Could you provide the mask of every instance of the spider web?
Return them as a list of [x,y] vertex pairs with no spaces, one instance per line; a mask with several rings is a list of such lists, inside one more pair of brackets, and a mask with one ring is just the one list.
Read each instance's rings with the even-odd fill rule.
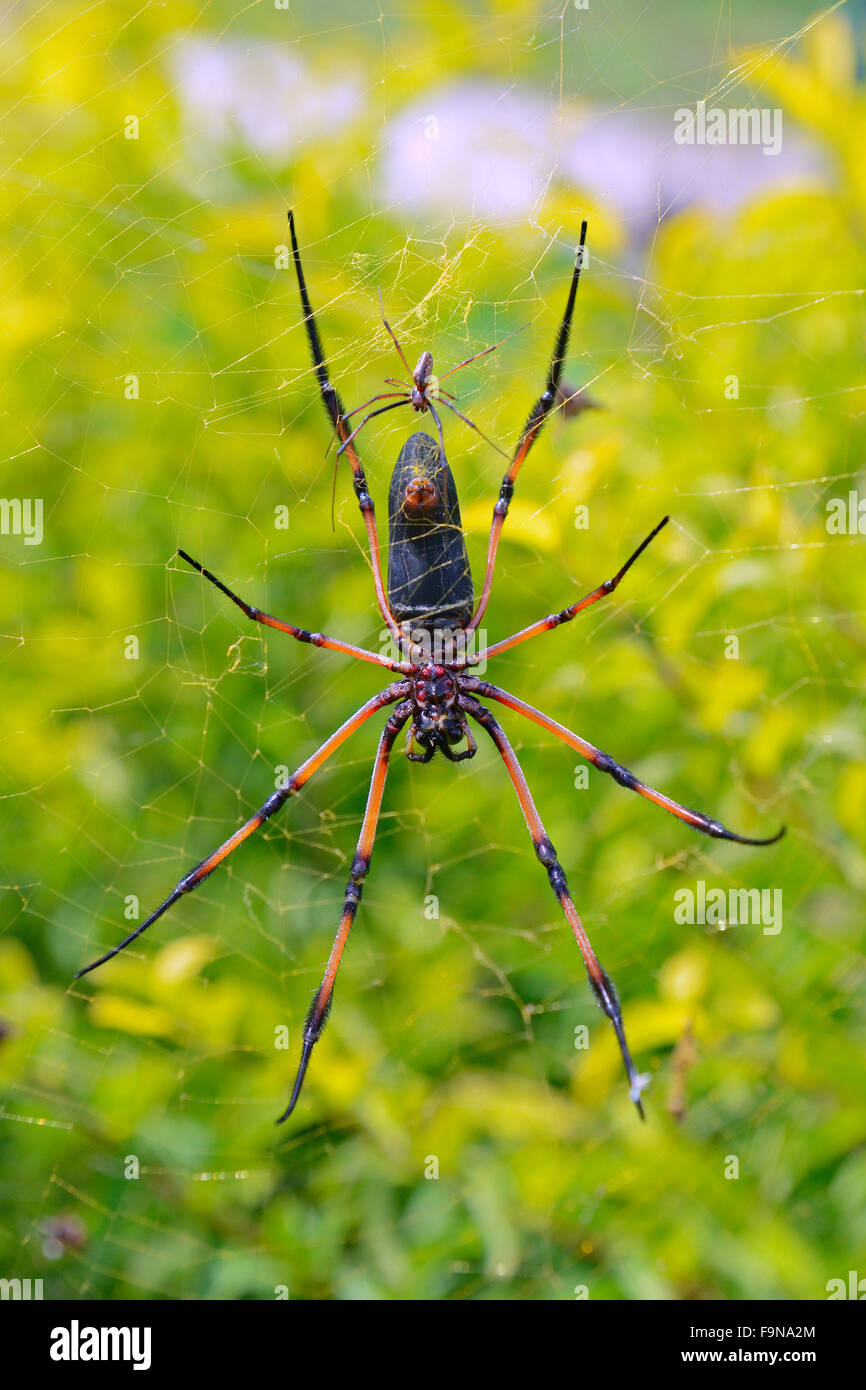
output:
[[[835,10],[816,23],[808,6],[673,5],[662,33],[653,6],[468,6],[423,19],[365,5],[132,7],[100,2],[84,9],[18,4],[6,15],[4,498],[45,500],[41,545],[4,532],[3,936],[3,1276],[44,1278],[48,1297],[575,1297],[820,1296],[856,1248],[863,1114],[852,1058],[862,1033],[856,897],[866,878],[856,810],[863,803],[861,536],[828,533],[826,500],[856,492],[862,459],[862,259],[835,201],[845,166],[792,117],[782,151],[683,149],[672,140],[674,110],[684,105],[775,107],[794,63],[824,75],[846,32]],[[572,601],[611,574],[666,511],[674,518],[610,601],[491,665],[490,677],[622,759],[650,783],[754,836],[790,821],[788,840],[767,854],[707,842],[592,772],[580,786],[576,754],[503,713],[595,948],[619,987],[634,1054],[653,1077],[648,1127],[636,1126],[610,1030],[591,1002],[576,952],[492,748],[460,767],[392,762],[370,877],[298,1111],[279,1133],[308,999],[320,980],[361,821],[378,725],[366,725],[280,815],[116,962],[73,986],[72,973],[126,934],[375,688],[378,672],[255,626],[174,556],[181,545],[247,600],[293,623],[379,650],[384,642],[347,465],[339,464],[331,529],[333,452],[311,374],[282,218],[291,201],[331,373],[350,409],[401,369],[378,315],[377,289],[410,361],[430,346],[439,372],[502,338],[499,349],[453,378],[460,408],[507,452],[543,384],[583,215],[591,231],[565,379],[601,409],[559,410],[520,475],[484,626],[493,641]],[[696,883],[784,892],[784,931],[674,925],[674,892]],[[502,459],[461,423],[445,420],[477,590]],[[368,425],[359,441],[385,540],[388,474],[413,422],[401,410]],[[725,1182],[730,1154],[745,1176]]]

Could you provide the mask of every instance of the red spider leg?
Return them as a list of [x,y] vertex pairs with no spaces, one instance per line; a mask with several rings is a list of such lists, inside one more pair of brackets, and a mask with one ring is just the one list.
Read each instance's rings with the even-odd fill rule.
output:
[[373,418],[396,408],[410,404],[409,397],[403,397],[389,405],[381,407],[369,413],[344,440],[337,452],[337,457],[341,456],[346,449],[351,449],[352,442],[357,434]]
[[[447,399],[443,399],[441,403],[465,423],[486,442],[504,457],[508,457],[504,450],[492,440],[466,416]],[[447,396],[448,393],[443,393],[439,392],[438,394]]]
[[[399,393],[395,392],[383,393],[379,393],[373,396],[361,405],[343,415],[343,420],[348,421],[356,414],[370,405],[377,401],[384,400],[394,400],[398,398],[402,399],[406,398],[406,393],[402,391]],[[326,452],[326,458],[333,444],[333,435]]]
[[379,288],[378,293],[380,308],[380,315],[383,323],[393,342],[401,361],[405,368],[411,381],[414,381],[413,373],[396,336],[385,316],[382,299],[381,291]]
[[495,343],[478,352],[451,368],[438,379],[441,381],[464,367],[481,358],[495,351],[502,345],[513,337],[518,333],[523,332],[528,325],[522,325],[521,327],[513,331]]
[[[402,388],[405,384],[394,378],[385,378],[385,384],[397,386]],[[437,394],[453,401],[457,399],[457,397],[446,391],[442,391],[437,389]]]
[[291,1115],[300,1094],[313,1047],[321,1035],[331,1006],[334,984],[344,948],[362,896],[363,883],[369,869],[387,772],[393,744],[412,711],[411,701],[407,700],[392,711],[381,735],[374,764],[363,822],[347,885],[341,918],[322,982],[315,994],[304,1024],[302,1053],[289,1104],[276,1123],[282,1123]]
[[749,838],[731,831],[704,814],[686,807],[642,782],[628,769],[600,750],[547,715],[508,692],[474,677],[461,678],[461,687],[485,699],[493,699],[503,704],[556,735],[599,770],[612,776],[619,785],[635,792],[708,836],[753,846],[763,846],[775,843],[786,833],[784,825],[775,835],[765,838]]
[[[336,389],[331,383],[328,368],[310,300],[302,267],[293,214],[290,209],[288,216],[293,255],[306,331],[321,398],[333,427],[342,441],[346,441],[349,431],[344,422],[342,402]],[[347,452],[353,475],[353,485],[366,529],[377,602],[381,613],[393,637],[399,642],[401,637],[400,629],[390,610],[382,578],[381,556],[373,502],[369,492],[363,467],[354,446],[350,446]]]
[[348,655],[360,660],[381,665],[392,671],[410,675],[416,668],[409,662],[394,662],[381,655],[320,633],[313,633],[278,619],[248,604],[225,585],[222,581],[183,550],[178,550],[178,555],[229,598],[252,620],[285,633],[302,642]]
[[[437,427],[439,438],[442,458],[445,459],[446,455],[442,423],[435,408],[432,404],[429,399],[425,397],[427,407]],[[443,404],[448,404],[444,401]]]
[[554,409],[568,344],[587,231],[587,222],[581,224],[580,241],[565,311],[558,332],[545,389],[533,407],[521,434],[513,460],[503,479],[494,511],[489,540],[485,574],[481,595],[474,614],[467,627],[466,631],[474,631],[478,626],[489,602],[498,545],[513,493],[517,475],[528,453],[550,413]]
[[[347,421],[355,414],[364,409],[375,401],[386,399],[394,399],[397,393],[379,393],[360,406],[345,414],[342,418]],[[332,530],[335,530],[335,511],[336,497],[337,463],[342,450],[338,450],[333,471],[331,495],[331,518]],[[335,437],[332,433],[325,455],[325,459],[329,456]],[[404,391],[400,391],[400,398],[408,401],[408,394]]]
[[[331,516],[332,530],[335,529],[335,513],[337,470],[337,463],[342,453],[367,422],[375,416],[393,408],[394,404],[370,413],[365,417],[344,442],[336,454],[332,479],[331,502]],[[398,393],[382,393],[373,397],[363,405],[343,416],[343,420],[348,420],[361,409],[378,399],[392,399]],[[408,392],[401,392],[394,405],[409,404],[410,400]],[[325,454],[326,458],[333,444],[333,435]]]
[[230,854],[304,786],[307,781],[351,734],[380,709],[405,697],[411,688],[408,682],[398,682],[370,699],[319,747],[289,778],[286,783],[269,796],[261,808],[221,845],[181,879],[173,891],[150,916],[118,945],[75,974],[76,980],[102,965],[128,946],[164,914],[179,898],[195,889]]
[[614,985],[596,957],[568,889],[567,879],[537,811],[520,764],[504,732],[490,711],[474,699],[459,696],[460,706],[484,728],[498,749],[515,790],[540,863],[546,868],[552,889],[572,930],[586,968],[591,987],[603,1011],[613,1025],[630,1085],[630,1096],[643,1120],[644,1112],[640,1097],[642,1089],[648,1084],[648,1078],[637,1073],[627,1045],[621,1010]]
[[348,412],[343,417],[344,420],[348,421],[356,414],[370,405],[380,400],[386,400],[405,399],[406,392],[390,392],[388,393],[378,393],[359,406]]
[[556,613],[539,620],[515,634],[492,645],[467,662],[472,664],[501,653],[535,636],[554,629],[560,625],[570,621],[585,609],[614,592],[625,575],[648,546],[670,520],[666,515],[633,553],[613,578],[607,580],[576,603]]

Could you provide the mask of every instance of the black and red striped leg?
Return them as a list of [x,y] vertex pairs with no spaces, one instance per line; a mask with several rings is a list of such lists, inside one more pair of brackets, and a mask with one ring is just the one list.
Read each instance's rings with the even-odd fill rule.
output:
[[373,501],[369,493],[363,467],[353,444],[348,442],[350,431],[338,392],[331,382],[328,367],[309,296],[301,261],[293,214],[290,209],[288,217],[293,256],[304,319],[304,323],[321,398],[332,425],[346,450],[352,470],[354,488],[367,532],[371,565],[378,604],[383,617],[393,637],[399,642],[401,635],[388,603],[382,577],[381,556]]
[[473,698],[463,695],[459,699],[460,707],[485,729],[499,751],[515,790],[540,863],[546,868],[552,889],[572,930],[586,968],[590,985],[601,1008],[613,1026],[628,1077],[631,1098],[643,1120],[644,1116],[641,1093],[649,1081],[648,1077],[637,1072],[628,1048],[620,1006],[614,985],[596,957],[568,889],[567,879],[535,806],[519,762],[504,732],[490,711]]
[[392,671],[407,674],[413,669],[410,663],[394,663],[381,655],[320,633],[314,633],[278,619],[249,604],[227,587],[225,583],[183,550],[178,550],[178,555],[240,608],[248,618],[256,622],[287,634],[299,641],[354,657],[361,660],[383,666]]
[[567,351],[580,272],[583,265],[587,226],[585,220],[581,226],[580,240],[565,310],[558,332],[544,392],[533,406],[522,432],[511,464],[503,479],[494,511],[489,540],[485,574],[480,599],[466,630],[474,631],[482,620],[490,598],[498,544],[514,491],[516,478],[525,459],[551,412],[557,404],[557,397]]
[[310,778],[350,735],[379,710],[404,698],[410,690],[408,682],[399,682],[370,699],[336,731],[290,776],[285,785],[277,789],[255,813],[219,847],[182,878],[172,892],[149,917],[120,943],[102,956],[76,973],[75,978],[80,978],[103,964],[127,947],[154,923],[181,897],[197,888],[217,866],[303,787]]
[[607,580],[574,604],[556,613],[539,620],[528,627],[482,651],[473,659],[476,663],[505,651],[535,636],[551,630],[571,620],[587,608],[614,592],[626,574],[644,551],[669,521],[669,516],[665,516],[633,553],[613,578]]
[[785,833],[784,825],[775,835],[765,838],[746,837],[729,830],[720,823],[702,813],[686,807],[641,781],[627,768],[617,762],[613,758],[539,710],[506,691],[476,677],[465,677],[460,680],[461,688],[485,699],[494,699],[556,735],[599,770],[611,776],[619,785],[633,791],[669,812],[695,829],[711,837],[754,846],[764,846],[776,843]]
[[393,745],[413,709],[408,699],[391,712],[380,738],[369,789],[368,798],[360,834],[347,885],[341,918],[322,982],[315,994],[304,1024],[301,1058],[288,1106],[277,1122],[282,1123],[291,1115],[300,1094],[312,1051],[324,1028],[332,1002],[334,984],[344,948],[361,899],[363,883],[369,869],[387,772]]

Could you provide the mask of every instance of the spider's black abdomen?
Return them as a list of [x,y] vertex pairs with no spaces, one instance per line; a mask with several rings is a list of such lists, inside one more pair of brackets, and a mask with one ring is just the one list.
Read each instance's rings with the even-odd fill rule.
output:
[[402,449],[392,475],[389,493],[388,599],[392,612],[399,623],[409,622],[430,631],[463,627],[470,619],[474,606],[474,593],[462,527],[456,487],[452,473],[437,441],[420,431],[409,438]]

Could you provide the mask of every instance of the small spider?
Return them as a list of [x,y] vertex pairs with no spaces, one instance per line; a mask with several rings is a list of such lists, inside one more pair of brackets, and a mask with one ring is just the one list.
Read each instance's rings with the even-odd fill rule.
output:
[[[398,389],[392,392],[375,394],[361,405],[340,418],[344,423],[377,401],[386,400],[392,403],[369,412],[351,432],[343,438],[337,453],[338,458],[347,450],[363,427],[374,417],[408,404],[417,413],[423,414],[429,411],[436,425],[442,454],[446,455],[442,423],[434,402],[443,405],[472,429],[498,452],[509,457],[454,405],[457,397],[441,388],[441,381],[495,350],[515,334],[510,334],[499,342],[489,346],[452,367],[440,378],[433,374],[434,359],[431,352],[425,349],[420,355],[414,371],[410,368],[399,341],[384,314],[380,296],[380,315],[408,376],[407,382],[394,378],[386,378],[385,383]],[[335,425],[335,430],[339,435],[343,431]]]
[[[335,980],[369,868],[389,761],[396,738],[407,725],[406,752],[411,760],[428,764],[438,750],[453,763],[473,757],[477,750],[469,721],[481,727],[497,748],[517,796],[537,855],[574,935],[596,999],[613,1026],[628,1077],[631,1098],[643,1118],[641,1094],[649,1079],[637,1072],[627,1045],[616,989],[596,957],[571,896],[565,874],[535,806],[517,756],[485,700],[500,703],[552,733],[617,782],[711,837],[752,845],[774,844],[785,831],[765,839],[748,839],[650,787],[607,754],[518,697],[470,673],[472,667],[531,638],[554,629],[614,592],[630,568],[670,519],[666,515],[613,576],[569,606],[476,653],[469,650],[490,598],[498,545],[519,470],[548,417],[563,400],[561,382],[587,232],[583,222],[578,253],[544,391],[529,414],[495,503],[481,594],[476,604],[454,479],[445,454],[439,421],[430,398],[432,355],[422,352],[410,389],[395,403],[430,411],[439,426],[439,443],[421,431],[410,436],[400,452],[390,483],[388,583],[383,585],[375,511],[357,452],[342,403],[331,381],[304,277],[292,213],[288,213],[303,316],[321,399],[352,468],[354,488],[367,532],[377,603],[402,659],[393,659],[274,618],[247,603],[183,550],[177,553],[254,621],[286,633],[300,641],[339,652],[386,669],[399,678],[362,705],[226,841],[186,874],[163,902],[119,944],[76,974],[79,979],[131,944],[183,896],[198,887],[220,863],[303,788],[307,781],[358,728],[382,709],[392,707],[379,739],[367,801],[334,946],[304,1024],[301,1056],[289,1103],[278,1123],[288,1118],[297,1103],[314,1045],[320,1037],[330,1009]],[[432,659],[431,645],[447,653]]]

